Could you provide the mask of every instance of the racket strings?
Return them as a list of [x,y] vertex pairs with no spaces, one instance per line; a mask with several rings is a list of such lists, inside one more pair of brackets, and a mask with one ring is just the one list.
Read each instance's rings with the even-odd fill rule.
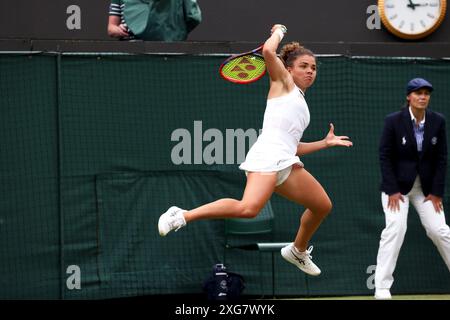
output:
[[265,64],[263,57],[255,55],[246,55],[237,57],[231,60],[223,66],[222,71],[222,75],[228,79],[237,81],[242,82],[250,82],[261,77],[266,71]]

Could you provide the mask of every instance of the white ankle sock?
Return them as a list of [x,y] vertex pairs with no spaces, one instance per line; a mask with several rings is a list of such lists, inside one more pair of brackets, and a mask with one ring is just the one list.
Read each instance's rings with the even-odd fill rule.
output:
[[305,253],[305,251],[301,252],[303,251],[298,250],[296,246],[294,244],[293,247],[295,252],[300,254]]

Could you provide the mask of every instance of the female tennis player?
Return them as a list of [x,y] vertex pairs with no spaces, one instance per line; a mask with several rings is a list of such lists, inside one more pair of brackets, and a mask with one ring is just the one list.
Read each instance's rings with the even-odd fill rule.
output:
[[299,157],[322,149],[334,146],[351,147],[352,143],[347,136],[335,136],[333,123],[326,137],[320,141],[305,143],[299,141],[310,120],[309,110],[305,98],[305,92],[315,81],[317,69],[316,59],[313,53],[296,42],[288,43],[281,50],[279,58],[277,54],[277,49],[287,30],[283,25],[277,24],[271,28],[271,35],[266,41],[263,48],[263,54],[270,79],[270,85],[264,117],[262,132],[255,143],[250,149],[245,160],[239,167],[247,173],[247,183],[241,200],[224,198],[187,211],[177,207],[170,207],[159,219],[158,227],[160,235],[164,236],[172,230],[176,231],[190,222],[201,219],[244,218],[255,218],[274,192],[307,208],[301,217],[300,225],[294,242],[281,249],[281,256],[309,275],[319,275],[321,271],[311,260],[312,245],[308,248],[309,241],[323,220],[331,210],[332,206],[330,199],[321,185],[304,167]]

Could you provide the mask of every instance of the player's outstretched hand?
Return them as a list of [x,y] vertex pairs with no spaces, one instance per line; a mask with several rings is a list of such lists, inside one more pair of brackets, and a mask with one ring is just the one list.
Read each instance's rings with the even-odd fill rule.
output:
[[327,147],[340,146],[350,147],[354,144],[350,141],[348,136],[336,136],[334,133],[334,126],[331,122],[330,125],[330,129],[326,137],[325,138],[325,142],[327,146]]

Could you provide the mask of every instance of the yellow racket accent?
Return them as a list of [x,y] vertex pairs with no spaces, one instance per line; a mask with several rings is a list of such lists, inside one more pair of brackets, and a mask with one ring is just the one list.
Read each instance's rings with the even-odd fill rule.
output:
[[265,74],[266,70],[264,59],[262,56],[254,54],[248,54],[246,55],[238,56],[227,61],[222,65],[220,69],[220,73],[224,79],[232,82],[244,84],[253,82],[261,78]]

